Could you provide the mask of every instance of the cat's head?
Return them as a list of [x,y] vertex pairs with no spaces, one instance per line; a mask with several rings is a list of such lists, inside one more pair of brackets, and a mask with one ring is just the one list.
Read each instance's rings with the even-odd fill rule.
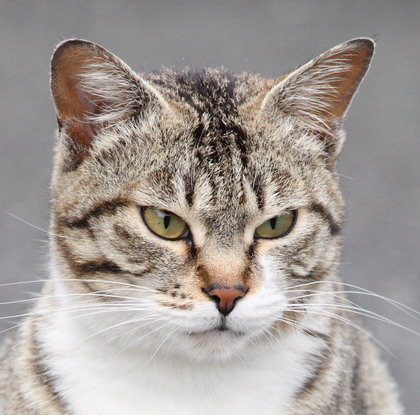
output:
[[52,60],[52,90],[57,110],[59,128],[53,185],[52,254],[56,279],[69,279],[58,285],[72,306],[77,302],[85,314],[94,305],[104,311],[84,320],[89,327],[121,345],[145,348],[155,353],[157,347],[196,358],[230,356],[269,334],[278,336],[297,324],[304,314],[292,306],[311,301],[300,294],[312,284],[331,278],[338,260],[343,205],[334,170],[335,161],[344,138],[341,121],[356,90],[368,67],[373,51],[373,42],[368,39],[355,39],[340,45],[277,80],[267,80],[251,74],[234,75],[223,70],[167,71],[138,75],[108,51],[88,41],[70,40],[59,45]]

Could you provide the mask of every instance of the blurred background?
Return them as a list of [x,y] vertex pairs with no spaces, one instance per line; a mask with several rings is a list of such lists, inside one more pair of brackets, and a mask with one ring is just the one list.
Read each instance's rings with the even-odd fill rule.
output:
[[[71,37],[85,38],[105,46],[139,72],[163,66],[176,67],[226,66],[236,72],[251,71],[269,77],[276,77],[339,43],[358,36],[374,36],[377,40],[377,50],[372,66],[355,99],[346,119],[347,140],[339,164],[342,185],[347,203],[347,211],[341,271],[345,281],[394,299],[412,308],[420,309],[420,111],[420,1],[362,0],[283,0],[178,0],[166,1],[92,0],[88,1],[44,0],[32,1],[0,0],[0,114],[0,284],[47,278],[47,240],[49,191],[52,151],[54,145],[55,113],[49,90],[49,61],[55,45],[61,40]],[[367,323],[373,333],[391,352],[382,351],[399,385],[403,402],[409,414],[420,413],[420,338],[397,326],[369,319]],[[41,284],[0,286],[0,339],[20,318],[14,317],[28,309],[27,303],[3,303],[30,298],[29,292],[38,291]],[[364,307],[419,332],[419,321],[403,313],[386,301],[356,294],[352,299]]]

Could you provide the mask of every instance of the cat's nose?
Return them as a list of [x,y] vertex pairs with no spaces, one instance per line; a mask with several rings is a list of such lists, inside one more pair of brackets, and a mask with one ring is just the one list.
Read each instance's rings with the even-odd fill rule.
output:
[[233,310],[238,300],[244,296],[246,292],[246,288],[242,286],[228,287],[221,286],[220,284],[212,284],[202,290],[215,302],[220,313],[226,316]]

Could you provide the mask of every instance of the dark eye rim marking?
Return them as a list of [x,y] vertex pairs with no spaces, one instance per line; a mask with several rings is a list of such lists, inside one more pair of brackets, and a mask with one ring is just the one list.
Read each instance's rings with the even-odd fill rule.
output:
[[149,231],[154,235],[161,239],[167,240],[170,241],[183,241],[189,245],[189,247],[192,243],[192,238],[190,229],[187,222],[185,222],[186,224],[186,229],[184,233],[180,237],[174,238],[168,238],[158,234],[150,228],[146,221],[144,217],[144,211],[149,208],[150,209],[158,210],[162,212],[172,214],[177,216],[179,216],[174,213],[166,210],[155,208],[157,207],[149,206],[140,206],[139,208],[143,222]]
[[[114,262],[102,257],[95,260],[87,261],[83,262],[68,246],[65,240],[58,239],[57,242],[61,250],[65,255],[67,264],[71,269],[77,279],[82,278],[86,275],[105,274],[127,274],[138,277],[144,276],[144,275],[151,270],[143,270],[139,273],[126,270],[122,268]],[[83,282],[83,279],[80,281]]]
[[310,206],[310,210],[314,212],[319,214],[328,224],[330,229],[330,232],[332,236],[340,234],[341,232],[342,224],[338,223],[333,219],[332,215],[325,206],[320,203],[315,202]]
[[[295,227],[298,217],[299,216],[298,209],[289,209],[284,211],[293,213],[293,221],[289,229],[284,233],[278,236],[270,237],[262,237],[258,235],[257,235],[254,230],[254,240],[261,240],[259,239],[266,240],[273,240],[282,238],[288,235],[292,232]],[[267,220],[271,221],[276,218],[274,217]]]
[[78,228],[83,229],[89,227],[91,219],[100,217],[104,215],[114,215],[118,209],[122,208],[126,208],[131,205],[130,200],[121,198],[116,198],[116,199],[104,201],[104,202],[97,205],[85,214],[82,218],[73,220],[63,219],[58,218],[59,223],[64,226],[77,229]]

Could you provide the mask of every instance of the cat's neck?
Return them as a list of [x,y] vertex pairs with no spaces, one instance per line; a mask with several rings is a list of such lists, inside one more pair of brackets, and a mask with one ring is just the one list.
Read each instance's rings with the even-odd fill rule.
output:
[[226,360],[196,361],[164,353],[147,352],[142,349],[121,351],[114,343],[105,341],[101,335],[92,336],[79,319],[73,317],[65,307],[58,307],[49,320],[47,329],[38,331],[39,339],[48,358],[47,364],[52,378],[56,379],[56,388],[73,412],[79,415],[90,415],[94,412],[103,415],[122,413],[129,415],[143,413],[153,414],[196,415],[214,413],[253,414],[258,410],[259,414],[285,413],[286,409],[311,373],[307,363],[308,359],[322,352],[318,340],[299,332],[291,332],[281,340],[270,341],[264,338],[253,343],[248,356],[239,356]]

